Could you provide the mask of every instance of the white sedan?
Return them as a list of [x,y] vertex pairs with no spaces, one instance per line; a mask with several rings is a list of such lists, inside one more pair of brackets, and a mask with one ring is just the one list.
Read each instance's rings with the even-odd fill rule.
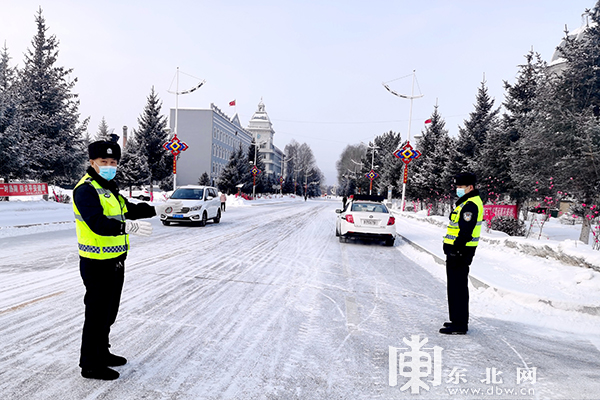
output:
[[213,187],[188,185],[177,188],[170,197],[169,200],[176,200],[181,201],[183,209],[181,213],[173,213],[173,210],[168,208],[165,213],[160,215],[160,219],[164,225],[170,225],[173,221],[178,223],[187,222],[197,223],[201,226],[205,226],[208,220],[212,220],[216,223],[219,223],[221,219],[220,201],[217,189]]
[[346,242],[348,238],[363,238],[384,240],[387,246],[393,246],[396,234],[395,221],[395,217],[391,215],[389,210],[377,196],[361,196],[357,195],[353,200],[349,202],[344,210],[339,209],[335,211],[338,215],[336,222],[336,236],[338,236],[341,242]]

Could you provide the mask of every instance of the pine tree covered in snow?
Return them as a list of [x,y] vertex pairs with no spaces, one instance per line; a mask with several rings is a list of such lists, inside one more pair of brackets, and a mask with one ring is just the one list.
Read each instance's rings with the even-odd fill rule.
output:
[[135,132],[136,139],[140,145],[142,153],[148,165],[150,172],[150,180],[152,184],[160,183],[162,188],[167,188],[172,180],[173,155],[163,148],[163,144],[168,141],[167,124],[166,116],[161,114],[162,103],[159,99],[153,87],[147,99],[147,103],[142,113],[138,118],[138,128]]
[[16,88],[17,70],[9,66],[10,58],[6,45],[5,44],[0,55],[0,178],[4,178],[7,183],[9,179],[22,177],[23,159],[20,144],[21,137],[20,130],[20,120],[18,112],[18,104]]
[[454,175],[461,172],[468,171],[474,172],[477,176],[482,176],[483,170],[481,164],[483,160],[481,156],[482,147],[489,133],[498,126],[498,116],[499,110],[494,108],[494,100],[489,95],[485,80],[483,80],[476,96],[475,110],[471,112],[468,119],[464,121],[464,127],[459,127],[459,133],[456,145],[455,157],[451,165],[451,173]]
[[373,193],[380,193],[384,196],[387,196],[388,189],[392,188],[392,194],[396,196],[400,193],[398,190],[398,182],[401,181],[403,172],[403,163],[393,155],[394,151],[399,148],[401,144],[401,134],[390,131],[378,136],[373,141],[378,148],[375,153],[375,164],[380,166],[374,170],[380,175],[373,182]]
[[526,64],[520,65],[515,84],[504,82],[504,87],[506,91],[504,105],[505,111],[502,116],[502,129],[505,134],[504,145],[497,151],[508,161],[508,165],[504,171],[496,172],[493,177],[501,184],[504,179],[505,185],[496,185],[496,192],[509,194],[519,207],[526,200],[535,192],[535,183],[544,177],[548,178],[553,175],[550,170],[543,176],[539,173],[545,168],[541,163],[548,162],[552,156],[549,138],[545,137],[544,130],[551,127],[545,125],[548,114],[546,99],[553,97],[547,73],[547,66],[539,54],[531,51],[525,56]]
[[421,153],[420,157],[409,164],[409,178],[407,186],[407,191],[411,198],[424,200],[428,204],[432,204],[432,214],[437,215],[442,213],[444,205],[450,198],[453,180],[453,176],[448,169],[453,152],[453,143],[449,136],[448,131],[445,127],[445,122],[439,111],[437,104],[431,116],[431,122],[425,129],[421,138],[417,140],[416,147]]
[[217,181],[217,186],[220,191],[229,194],[234,194],[238,192],[238,185],[242,184],[242,192],[248,193],[252,191],[252,184],[250,176],[250,170],[247,155],[241,144],[236,151],[232,152],[228,163],[221,173]]
[[116,179],[122,187],[127,187],[131,189],[131,187],[135,186],[139,187],[148,185],[150,182],[150,169],[146,158],[142,148],[137,141],[135,136],[131,136],[128,140],[123,150],[121,159],[118,166]]
[[586,11],[590,19],[584,32],[578,39],[566,36],[563,46],[559,48],[560,55],[566,60],[566,68],[559,74],[553,98],[548,100],[559,104],[554,108],[561,113],[550,116],[558,123],[554,128],[554,148],[560,157],[558,164],[560,171],[558,178],[561,183],[573,182],[573,190],[578,198],[586,202],[600,200],[597,194],[600,190],[600,23],[600,0],[592,10]]
[[104,117],[103,116],[98,126],[98,130],[93,140],[94,141],[108,140],[110,137],[111,131],[112,131],[109,127]]
[[204,172],[200,177],[197,184],[206,186],[211,185],[211,181],[209,176],[207,172]]
[[21,72],[18,87],[20,95],[19,103],[22,125],[26,163],[29,167],[28,174],[32,178],[57,184],[64,183],[72,183],[80,177],[86,157],[86,152],[82,145],[82,137],[87,124],[87,119],[80,125],[78,108],[79,104],[78,95],[72,92],[77,79],[70,80],[72,69],[56,66],[59,43],[55,36],[47,34],[48,29],[40,7],[36,17],[37,33],[32,41],[32,48],[26,52],[24,66]]
[[557,94],[563,104],[573,110],[582,112],[590,108],[596,117],[600,116],[600,0],[592,10],[585,10],[589,18],[585,32],[578,38],[565,35],[564,46],[560,46],[558,50],[562,58],[566,60],[566,68],[561,72],[560,89]]

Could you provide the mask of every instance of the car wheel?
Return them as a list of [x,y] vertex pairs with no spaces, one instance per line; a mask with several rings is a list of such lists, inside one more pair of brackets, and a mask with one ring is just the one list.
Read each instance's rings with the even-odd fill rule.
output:
[[200,226],[202,227],[206,226],[207,220],[207,215],[206,211],[205,211],[202,216],[202,218],[200,222],[199,223]]
[[219,223],[221,219],[221,213],[219,209],[217,212],[217,216],[213,219],[215,223]]
[[166,226],[169,226],[171,223],[168,221],[162,221],[162,224]]
[[336,228],[335,234],[337,238],[338,237],[340,236],[340,233],[337,227]]
[[346,237],[340,235],[339,238],[339,242],[341,243],[345,243],[347,242],[347,238],[344,238]]
[[385,244],[385,245],[390,247],[393,246],[394,246],[395,238],[391,237],[393,238],[390,238],[386,239]]

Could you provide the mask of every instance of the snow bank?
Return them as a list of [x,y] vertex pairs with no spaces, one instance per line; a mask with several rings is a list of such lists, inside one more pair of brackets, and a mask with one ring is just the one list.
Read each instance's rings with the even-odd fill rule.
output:
[[[552,258],[564,264],[588,268],[600,272],[600,251],[593,250],[591,246],[577,240],[581,227],[577,225],[562,225],[559,220],[552,218],[544,226],[541,236],[536,232],[529,238],[509,236],[503,232],[482,230],[481,240],[488,243],[505,246],[511,248],[516,249],[525,254],[543,258]],[[440,216],[426,216],[427,211],[421,211],[417,213],[401,213],[403,217],[415,219],[443,228],[447,226],[448,217]],[[562,240],[553,239],[558,238]]]

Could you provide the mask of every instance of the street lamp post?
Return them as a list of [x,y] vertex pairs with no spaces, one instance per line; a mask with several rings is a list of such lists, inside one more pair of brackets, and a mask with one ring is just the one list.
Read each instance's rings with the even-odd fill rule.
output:
[[254,201],[255,197],[256,175],[260,174],[262,172],[258,169],[257,162],[257,151],[258,145],[265,143],[267,143],[267,141],[255,141],[255,149],[254,162],[250,161],[251,165],[253,162],[254,168],[252,173],[253,175],[253,189],[252,198]]
[[[179,67],[177,67],[176,76],[176,88],[175,92],[168,90],[168,92],[175,95],[175,122],[174,126],[173,139],[169,142],[166,143],[162,146],[169,146],[169,149],[165,148],[173,153],[174,157],[174,162],[173,171],[174,178],[173,180],[174,190],[176,190],[176,160],[179,153],[177,148],[177,144],[178,140],[177,135],[179,133],[178,128],[178,99],[179,95],[186,94],[190,93],[200,88],[205,82],[203,79],[201,82],[191,89],[179,92]],[[186,146],[180,151],[184,151],[187,147],[184,142],[180,142]]]
[[[403,98],[410,99],[410,106],[408,126],[408,138],[406,143],[410,146],[410,139],[411,125],[412,115],[413,101],[414,99],[423,97],[425,95],[421,94],[416,96],[414,94],[414,87],[416,78],[414,69],[412,75],[412,80],[411,95],[409,96],[398,93],[390,89],[389,86],[384,83],[383,82],[383,86],[392,94],[398,97]],[[401,210],[404,211],[405,195],[408,163],[405,163],[404,179],[403,182]]]
[[355,170],[354,172],[356,176],[355,179],[357,188],[358,186],[358,191],[360,195],[360,186],[358,180],[358,174],[356,170],[356,166],[360,166],[361,171],[363,166],[362,160],[361,162],[358,162],[352,159],[350,159],[355,165]]
[[[372,149],[372,166],[371,171],[374,172],[374,156],[376,149],[379,149],[379,147],[374,144],[371,147],[370,143],[367,147],[368,147]],[[373,194],[372,193],[372,185],[373,181],[372,179],[370,180],[370,184],[369,195]]]

